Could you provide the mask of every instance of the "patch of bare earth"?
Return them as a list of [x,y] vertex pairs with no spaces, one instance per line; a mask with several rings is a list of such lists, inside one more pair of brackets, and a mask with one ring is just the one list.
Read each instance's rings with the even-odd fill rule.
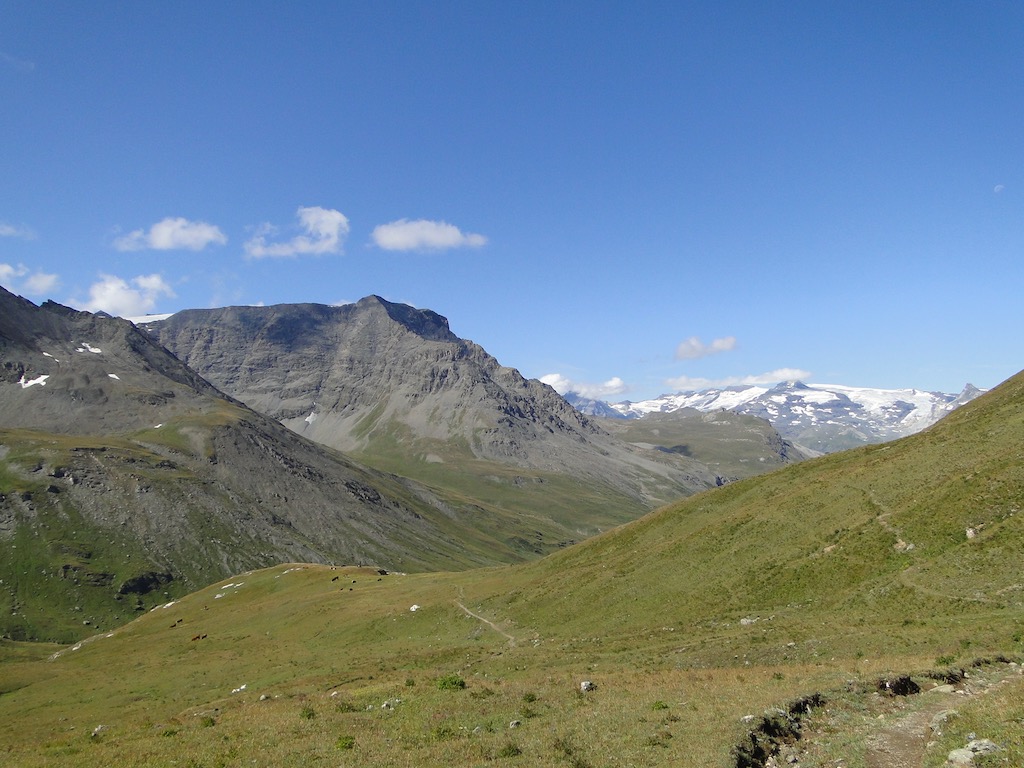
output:
[[869,768],[919,768],[923,766],[928,744],[934,736],[931,726],[940,713],[953,709],[963,700],[964,694],[953,691],[943,691],[949,686],[941,686],[934,690],[906,698],[901,707],[885,717],[879,730],[867,738],[866,763]]
[[755,744],[762,735],[755,730],[735,750],[737,768],[801,768],[843,768],[853,765],[869,768],[923,768],[930,749],[935,750],[948,720],[973,697],[983,694],[1024,673],[1017,664],[996,663],[945,673],[946,680],[925,678],[920,685],[908,676],[881,680],[873,684],[849,682],[847,692],[831,697],[826,694],[815,705],[809,721],[798,724],[794,732],[775,739],[765,740],[760,750],[751,750],[746,743]]

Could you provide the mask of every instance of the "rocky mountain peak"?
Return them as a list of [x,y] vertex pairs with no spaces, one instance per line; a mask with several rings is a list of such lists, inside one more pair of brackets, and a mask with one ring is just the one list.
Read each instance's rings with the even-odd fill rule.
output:
[[411,332],[425,339],[440,341],[455,341],[459,339],[450,330],[448,319],[430,310],[418,309],[404,304],[392,303],[376,295],[372,295],[362,299],[352,306],[357,312],[371,312],[383,310],[392,321],[399,324]]

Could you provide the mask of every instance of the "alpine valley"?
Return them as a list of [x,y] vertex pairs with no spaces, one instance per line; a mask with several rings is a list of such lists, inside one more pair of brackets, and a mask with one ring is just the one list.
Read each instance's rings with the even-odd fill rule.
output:
[[[449,766],[809,768],[1024,764],[1024,589],[1020,575],[1024,528],[1024,372],[987,392],[938,403],[906,393],[880,406],[855,389],[791,384],[748,399],[762,416],[736,412],[739,391],[679,396],[672,406],[632,404],[635,418],[592,417],[453,334],[442,316],[371,297],[341,308],[309,304],[188,311],[138,324],[0,293],[0,764],[15,766]],[[766,419],[785,415],[822,424],[858,414],[876,425],[835,424],[868,443],[907,430],[907,437],[812,457]]]

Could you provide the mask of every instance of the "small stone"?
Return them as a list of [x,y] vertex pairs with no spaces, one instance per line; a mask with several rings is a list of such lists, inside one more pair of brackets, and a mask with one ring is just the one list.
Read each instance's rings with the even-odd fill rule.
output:
[[509,728],[512,729],[520,727],[522,721],[518,720],[512,720],[509,724]]
[[587,692],[596,690],[596,684],[589,680],[585,680],[580,683],[580,692]]

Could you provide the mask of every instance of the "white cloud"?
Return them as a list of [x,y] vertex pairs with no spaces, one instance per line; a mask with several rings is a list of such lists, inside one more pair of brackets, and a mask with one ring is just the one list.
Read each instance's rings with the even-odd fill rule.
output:
[[228,238],[218,227],[202,221],[190,221],[181,217],[167,217],[151,226],[148,232],[141,229],[135,230],[115,240],[114,247],[120,251],[134,251],[147,249],[160,250],[186,250],[199,251],[212,244],[225,244]]
[[244,248],[248,257],[253,258],[279,257],[291,257],[310,254],[315,255],[334,253],[341,253],[344,240],[349,232],[349,221],[342,213],[336,210],[319,207],[299,207],[296,215],[305,234],[297,235],[288,241],[268,244],[266,238],[276,233],[276,228],[269,224],[264,224],[257,228],[255,236],[245,243]]
[[698,391],[710,388],[720,388],[732,386],[773,385],[783,381],[806,380],[811,376],[811,372],[800,369],[788,368],[781,368],[761,374],[713,379],[683,376],[666,380],[666,384],[676,391]]
[[382,249],[396,251],[425,250],[442,250],[463,247],[481,247],[487,243],[487,237],[473,233],[463,233],[459,228],[444,221],[418,220],[403,219],[375,227],[371,235],[374,243]]
[[174,292],[160,274],[133,277],[130,282],[114,275],[101,275],[100,280],[92,285],[89,290],[89,300],[82,308],[91,312],[103,311],[109,314],[124,317],[138,317],[152,312],[160,296],[175,297]]
[[4,263],[0,263],[0,281],[8,283],[25,275],[28,270],[23,264],[19,264],[17,267]]
[[562,395],[572,392],[588,398],[597,399],[604,399],[608,397],[621,394],[628,391],[628,387],[620,377],[614,377],[601,384],[589,384],[573,381],[558,373],[552,373],[540,377],[541,382],[550,386]]
[[697,336],[692,336],[679,344],[675,353],[675,360],[694,360],[734,349],[736,345],[736,338],[731,336],[716,339],[706,346]]
[[31,272],[23,263],[16,266],[0,262],[0,282],[7,286],[12,292],[21,293],[31,296],[42,296],[50,292],[57,286],[59,279],[56,274],[50,274],[39,271]]
[[27,240],[35,239],[35,233],[28,228],[15,226],[4,222],[0,222],[0,237],[14,237]]
[[59,285],[59,279],[58,275],[41,272],[38,271],[28,276],[24,283],[24,289],[29,295],[36,296],[42,296],[50,293]]

